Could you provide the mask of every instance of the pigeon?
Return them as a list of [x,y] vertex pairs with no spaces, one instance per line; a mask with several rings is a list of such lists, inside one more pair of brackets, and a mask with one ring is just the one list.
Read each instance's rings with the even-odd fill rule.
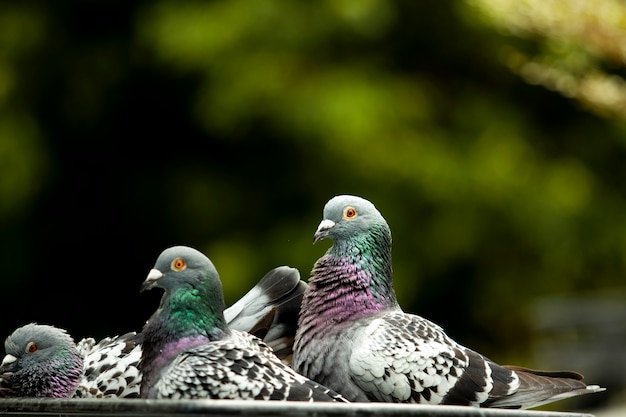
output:
[[98,398],[115,397],[138,398],[141,378],[137,367],[141,354],[135,333],[128,333],[124,335],[104,339],[97,343],[93,338],[83,339],[77,345],[66,331],[53,326],[31,323],[16,329],[5,341],[6,354],[0,366],[0,397],[30,397],[71,398],[94,397]]
[[438,325],[417,315],[405,313],[399,305],[392,285],[391,232],[387,222],[371,202],[358,196],[342,195],[330,199],[324,207],[323,218],[314,235],[314,243],[326,238],[332,239],[333,245],[314,264],[303,299],[294,346],[293,368],[300,373],[338,392],[351,402],[391,402],[458,405],[515,409],[530,408],[567,398],[605,390],[596,385],[586,385],[578,373],[567,371],[538,371],[519,367],[499,365],[482,355],[457,343]]
[[159,307],[146,323],[142,331],[142,357],[138,366],[143,376],[140,393],[142,398],[159,399],[195,399],[200,398],[256,400],[325,401],[347,402],[340,395],[297,373],[278,358],[269,346],[256,336],[229,328],[224,315],[224,300],[219,275],[209,258],[195,249],[183,246],[175,246],[162,251],[141,287],[142,292],[159,286],[164,292]]
[[[141,335],[132,332],[119,336],[105,338],[97,343],[94,338],[85,338],[76,343],[66,331],[52,326],[32,323],[19,328],[8,337],[5,344],[6,355],[0,367],[0,397],[104,398],[135,398],[139,396],[141,376],[137,365],[141,356]],[[271,270],[250,291],[224,312],[229,328],[252,333],[265,341],[285,364],[290,364],[300,304],[306,286],[297,269],[283,266]]]

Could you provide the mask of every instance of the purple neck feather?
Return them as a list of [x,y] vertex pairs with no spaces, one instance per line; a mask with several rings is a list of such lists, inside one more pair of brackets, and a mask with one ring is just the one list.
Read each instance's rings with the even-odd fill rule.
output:
[[190,336],[167,342],[162,347],[160,355],[154,359],[154,366],[159,369],[166,365],[179,354],[184,351],[209,342],[209,339],[203,335],[198,335],[194,336]]
[[391,250],[391,234],[386,224],[372,226],[368,233],[358,235],[350,239],[336,239],[332,247],[315,263],[302,304],[299,322],[298,336],[307,339],[314,338],[349,324],[363,317],[371,316],[383,311],[400,309],[392,285]]
[[309,287],[305,293],[299,326],[303,335],[309,330],[324,331],[331,323],[333,328],[340,327],[341,323],[349,323],[362,317],[368,316],[397,307],[397,302],[392,289],[390,293],[374,293],[371,284],[371,272],[358,267],[353,261],[347,257],[338,258],[331,255],[325,255],[316,262],[312,276],[309,281]]
[[63,373],[55,374],[50,381],[50,390],[44,394],[45,397],[60,398],[68,398],[73,395],[78,385],[82,371],[82,366],[78,368],[68,370]]
[[83,363],[82,359],[78,353],[72,352],[66,356],[63,351],[56,359],[47,363],[37,371],[28,374],[17,373],[15,383],[19,388],[23,396],[34,397],[63,398],[68,398],[73,395],[80,381],[83,370]]

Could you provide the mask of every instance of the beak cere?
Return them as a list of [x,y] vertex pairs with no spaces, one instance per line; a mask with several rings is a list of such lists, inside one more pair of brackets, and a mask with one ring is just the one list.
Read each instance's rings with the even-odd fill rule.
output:
[[317,229],[314,235],[313,244],[314,242],[314,244],[323,239],[327,237],[329,231],[335,226],[335,222],[325,219],[326,220],[322,220]]
[[143,291],[152,289],[155,285],[156,281],[162,277],[163,273],[160,271],[156,269],[151,269],[148,275],[145,280],[142,284],[140,290],[140,292],[144,292]]

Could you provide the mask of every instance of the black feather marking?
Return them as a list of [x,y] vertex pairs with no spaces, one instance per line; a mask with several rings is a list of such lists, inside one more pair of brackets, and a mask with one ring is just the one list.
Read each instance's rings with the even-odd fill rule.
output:
[[512,371],[506,368],[491,362],[488,362],[492,372],[491,377],[493,381],[493,387],[490,393],[490,397],[496,398],[504,396],[508,394],[511,388],[511,384],[514,380],[514,376]]
[[528,368],[517,366],[513,366],[507,365],[503,367],[516,372],[521,372],[530,373],[539,376],[547,377],[552,378],[562,378],[583,381],[583,375],[579,373],[571,371],[549,371],[533,370]]

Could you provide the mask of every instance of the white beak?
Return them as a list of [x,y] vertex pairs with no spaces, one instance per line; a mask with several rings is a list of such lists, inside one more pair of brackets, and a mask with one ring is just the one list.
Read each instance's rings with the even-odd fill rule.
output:
[[15,356],[8,354],[3,358],[1,365],[6,365],[14,362],[18,359]]

